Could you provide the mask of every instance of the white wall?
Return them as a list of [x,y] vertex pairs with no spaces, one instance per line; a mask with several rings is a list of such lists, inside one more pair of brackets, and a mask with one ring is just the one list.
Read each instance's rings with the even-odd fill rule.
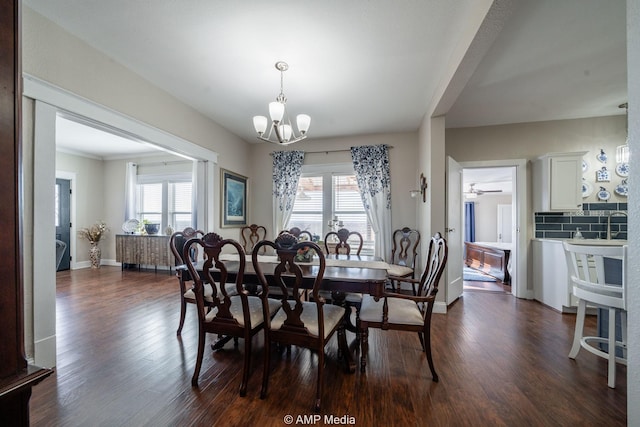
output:
[[[83,238],[78,239],[76,234],[81,228],[89,227],[100,220],[107,220],[104,214],[105,194],[104,163],[100,160],[92,159],[64,153],[56,152],[56,171],[76,173],[76,192],[75,196],[78,203],[76,211],[76,222],[73,226],[71,238],[71,245],[76,245],[76,263],[89,260],[89,243]],[[100,245],[102,250],[108,247],[109,240],[114,240],[108,236]],[[106,221],[112,229],[113,225]]]
[[482,242],[497,242],[497,210],[498,204],[511,204],[511,195],[501,195],[485,194],[472,200],[465,200],[474,202],[475,220],[475,241]]

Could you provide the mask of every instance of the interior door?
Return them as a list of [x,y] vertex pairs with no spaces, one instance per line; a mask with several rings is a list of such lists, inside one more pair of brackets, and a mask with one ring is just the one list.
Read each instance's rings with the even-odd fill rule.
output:
[[512,241],[512,204],[497,204],[497,242],[506,243],[511,243]]
[[463,238],[463,228],[462,224],[463,212],[463,205],[462,196],[463,192],[462,183],[462,167],[452,158],[447,156],[447,180],[446,203],[447,208],[446,219],[446,236],[448,247],[448,254],[446,278],[447,287],[446,290],[446,304],[449,305],[461,296],[463,291],[463,280],[462,276],[463,268],[463,256],[462,252]]
[[56,239],[63,241],[66,245],[65,251],[57,271],[69,270],[70,266],[70,228],[71,224],[70,215],[70,180],[62,179],[57,178],[56,181],[56,185],[55,189],[56,193],[55,197],[56,201],[55,219],[56,231]]

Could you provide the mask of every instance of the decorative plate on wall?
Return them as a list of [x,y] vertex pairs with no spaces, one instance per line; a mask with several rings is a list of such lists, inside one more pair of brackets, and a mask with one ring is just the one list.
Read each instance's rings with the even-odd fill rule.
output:
[[611,196],[610,192],[605,189],[607,188],[601,187],[598,193],[597,194],[598,199],[601,201],[605,201],[609,200],[610,196]]
[[610,180],[610,173],[604,165],[600,170],[596,171],[596,181],[599,182],[609,182]]
[[629,173],[629,164],[627,163],[618,163],[616,166],[616,172],[619,176],[624,177],[628,177]]
[[587,181],[583,179],[582,184],[582,197],[585,198],[589,197],[592,194],[593,190],[593,186]]
[[588,170],[589,166],[588,162],[587,161],[583,159],[582,162],[582,172],[584,173]]
[[599,161],[602,163],[606,163],[608,158],[606,154],[603,149],[600,149],[600,152],[598,153],[596,157],[598,161]]
[[623,197],[627,197],[628,195],[628,187],[627,180],[623,179],[620,184],[615,187],[614,192],[618,195]]

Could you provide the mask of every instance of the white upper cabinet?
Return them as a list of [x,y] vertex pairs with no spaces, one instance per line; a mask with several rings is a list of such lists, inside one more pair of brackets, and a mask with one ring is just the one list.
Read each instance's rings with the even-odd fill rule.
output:
[[582,162],[585,152],[577,152],[575,153],[555,153],[546,155],[539,158],[533,163],[533,188],[534,212],[562,211],[573,211],[582,209]]

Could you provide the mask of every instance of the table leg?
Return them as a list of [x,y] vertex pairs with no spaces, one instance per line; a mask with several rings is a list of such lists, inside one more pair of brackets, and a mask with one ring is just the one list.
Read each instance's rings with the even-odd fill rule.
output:
[[355,373],[356,363],[353,356],[346,339],[346,329],[356,333],[356,343],[358,342],[357,337],[357,331],[350,322],[351,308],[348,304],[345,303],[345,294],[341,292],[332,292],[333,303],[342,307],[345,309],[345,314],[343,320],[343,325],[338,330],[338,343],[339,347],[338,356],[344,358],[348,374],[349,373]]
[[225,344],[229,342],[232,338],[235,338],[232,336],[219,336],[217,340],[212,344],[211,345],[212,350],[216,351],[223,348]]

